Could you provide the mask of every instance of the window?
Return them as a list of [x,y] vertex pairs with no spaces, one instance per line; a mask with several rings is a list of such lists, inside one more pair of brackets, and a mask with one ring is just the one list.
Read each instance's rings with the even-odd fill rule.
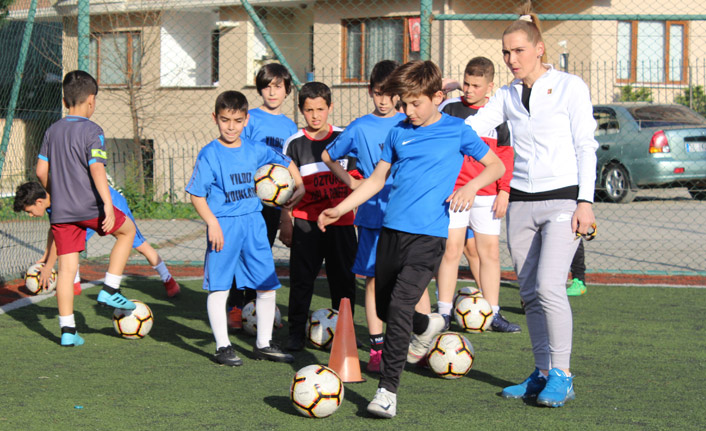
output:
[[597,123],[597,127],[594,133],[595,137],[609,134],[614,134],[619,132],[620,128],[618,119],[615,111],[609,108],[595,108],[594,111],[593,116]]
[[688,25],[686,21],[624,21],[618,23],[617,66],[617,78],[619,82],[656,83],[673,83],[680,84],[687,82]]
[[90,43],[90,72],[97,80],[100,86],[126,86],[130,81],[135,85],[140,85],[141,79],[140,65],[142,56],[141,36],[139,32],[117,32],[113,33],[97,33],[92,35]]
[[348,20],[343,21],[343,81],[362,82],[366,81],[375,64],[379,61],[389,59],[403,63],[420,58],[419,53],[419,18],[404,17],[400,18],[372,18]]
[[165,87],[191,87],[212,86],[218,81],[218,63],[220,31],[215,31],[217,24],[218,14],[211,12],[205,12],[170,10],[162,15],[160,25],[160,86]]

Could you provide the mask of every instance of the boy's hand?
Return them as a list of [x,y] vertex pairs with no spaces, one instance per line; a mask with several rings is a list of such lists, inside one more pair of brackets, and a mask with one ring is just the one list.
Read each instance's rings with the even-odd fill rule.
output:
[[465,185],[461,187],[454,192],[447,198],[446,202],[450,202],[449,210],[456,212],[463,211],[471,208],[477,191],[473,186],[471,182],[470,182]]
[[329,208],[320,213],[318,219],[317,224],[319,228],[322,232],[326,232],[325,226],[332,224],[339,220],[341,216],[340,211],[336,208]]
[[498,194],[493,205],[492,210],[494,213],[495,218],[500,219],[504,217],[507,211],[508,204],[509,200],[509,192],[502,190],[498,192]]
[[572,218],[572,232],[579,233],[583,235],[587,234],[589,229],[595,222],[595,217],[592,208],[592,204],[587,202],[579,202],[575,211]]
[[224,243],[224,238],[221,227],[217,221],[207,224],[207,231],[209,244],[210,244],[213,251],[219,252],[223,249]]
[[284,209],[287,210],[291,209],[297,205],[301,200],[304,196],[305,192],[305,188],[303,183],[295,186],[294,192],[290,198],[283,206]]
[[461,90],[462,88],[459,82],[456,80],[448,78],[443,78],[442,81],[442,90],[444,94],[445,95],[450,92],[456,90]]
[[110,232],[113,227],[115,223],[115,216],[112,204],[111,206],[106,204],[104,207],[104,211],[105,217],[103,221],[101,226],[104,232]]
[[46,263],[41,269],[39,273],[39,285],[44,289],[46,289],[49,285],[52,272],[52,268],[47,266]]
[[293,226],[290,220],[285,221],[281,221],[279,231],[280,231],[279,236],[280,241],[287,247],[291,247],[292,242],[292,238]]

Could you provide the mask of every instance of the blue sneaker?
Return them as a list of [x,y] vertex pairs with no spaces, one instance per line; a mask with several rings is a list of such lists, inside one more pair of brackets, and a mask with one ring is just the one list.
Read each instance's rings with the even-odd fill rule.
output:
[[115,291],[115,293],[111,294],[105,290],[101,290],[98,295],[97,300],[99,304],[125,310],[134,310],[136,307],[136,305],[123,296],[119,291]]
[[536,368],[534,372],[524,381],[520,384],[507,387],[503,389],[501,396],[505,398],[520,398],[535,397],[544,389],[547,382],[547,378],[543,377],[537,368]]
[[537,403],[543,405],[550,407],[562,407],[566,401],[574,399],[575,395],[573,387],[573,376],[568,376],[561,370],[557,368],[553,368],[549,372],[548,380],[545,387],[537,397]]
[[61,346],[66,347],[80,346],[84,344],[84,340],[73,328],[73,332],[63,332],[65,331],[62,327],[61,343],[60,341]]

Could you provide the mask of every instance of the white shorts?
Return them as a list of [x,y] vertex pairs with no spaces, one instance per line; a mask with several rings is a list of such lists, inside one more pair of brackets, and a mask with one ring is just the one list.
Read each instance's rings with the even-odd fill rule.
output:
[[492,208],[497,196],[495,195],[488,196],[476,196],[472,207],[470,211],[470,226],[475,233],[490,235],[500,235],[501,229],[501,219],[495,218]]
[[449,208],[449,229],[463,228],[470,227],[470,218],[471,208],[463,211],[455,212]]

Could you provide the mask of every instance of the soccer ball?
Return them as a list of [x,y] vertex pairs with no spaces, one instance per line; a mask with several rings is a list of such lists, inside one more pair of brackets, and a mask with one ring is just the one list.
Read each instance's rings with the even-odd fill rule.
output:
[[467,297],[482,297],[482,293],[478,288],[470,286],[465,286],[460,289],[455,293],[452,302],[455,309],[459,301]]
[[274,164],[267,164],[257,169],[254,177],[256,193],[261,200],[263,204],[273,207],[277,207],[286,203],[291,196],[294,190],[294,180],[286,167]]
[[309,318],[307,322],[306,329],[307,336],[309,340],[316,348],[327,349],[331,347],[338,317],[338,311],[330,308],[325,308],[314,311]]
[[472,344],[463,336],[454,332],[446,332],[437,335],[433,340],[429,351],[427,354],[427,362],[432,371],[440,377],[447,379],[457,379],[462,377],[468,373],[472,367],[474,359],[474,350]]
[[46,294],[55,290],[57,282],[57,271],[53,268],[51,273],[48,286],[46,288],[42,288],[39,281],[41,268],[44,266],[44,263],[37,263],[30,266],[26,272],[25,277],[25,287],[33,294]]
[[308,417],[321,418],[329,416],[335,412],[343,401],[344,395],[344,388],[343,383],[338,375],[331,369],[325,366],[316,364],[307,366],[297,371],[293,379],[290,389],[290,398],[296,410],[301,414]]
[[133,310],[115,309],[113,316],[113,325],[117,333],[124,338],[131,339],[140,339],[145,337],[150,331],[153,325],[154,318],[150,308],[142,301],[130,299],[137,307]]
[[477,333],[483,332],[489,328],[493,318],[493,310],[489,303],[482,297],[468,297],[460,300],[455,309],[455,318],[457,322],[465,331]]
[[[255,300],[248,303],[242,310],[242,317],[243,329],[248,335],[255,336],[257,335],[257,324],[256,307]],[[277,329],[282,326],[281,321],[281,315],[280,311],[277,306],[275,309],[275,317],[273,325],[273,329]]]

